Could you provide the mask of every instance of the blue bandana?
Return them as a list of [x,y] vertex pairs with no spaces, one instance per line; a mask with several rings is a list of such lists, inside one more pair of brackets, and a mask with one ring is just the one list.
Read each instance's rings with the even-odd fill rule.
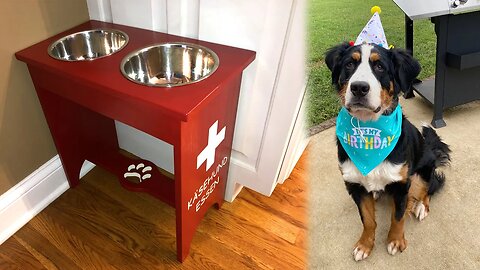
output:
[[340,111],[336,121],[336,134],[341,144],[352,161],[360,172],[364,175],[366,175],[382,162],[383,162],[392,151],[397,143],[401,133],[402,119],[402,111],[399,104],[392,114],[387,116],[381,115],[377,121],[368,121],[366,122],[360,121],[349,114],[347,110],[343,107]]

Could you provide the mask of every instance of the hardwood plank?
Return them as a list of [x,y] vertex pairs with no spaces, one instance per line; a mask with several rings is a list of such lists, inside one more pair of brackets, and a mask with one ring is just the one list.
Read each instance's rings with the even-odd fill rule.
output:
[[15,239],[15,237],[11,237],[0,246],[0,269],[33,269],[31,270],[40,269],[46,269],[26,248]]
[[34,228],[33,223],[36,221],[31,221],[19,230],[13,237],[19,241],[30,250],[33,257],[41,258],[42,264],[49,267],[47,269],[80,269],[71,259],[64,254],[62,250],[55,246],[46,238],[36,230]]
[[[47,215],[42,214],[31,220],[28,224],[31,229],[28,233],[26,232],[20,237],[28,239],[28,243],[37,240],[32,238],[33,230],[44,236],[56,249],[53,253],[58,253],[57,257],[63,253],[62,259],[67,259],[73,261],[66,267],[59,267],[59,269],[118,269],[102,260],[102,255],[94,251],[90,244],[83,241],[81,237],[70,233],[70,231],[66,228]],[[38,251],[45,251],[46,248],[42,248],[43,243],[39,243],[38,248],[34,248]]]
[[18,267],[15,262],[11,260],[8,256],[5,255],[0,253],[0,269],[11,270],[20,270],[22,269]]
[[[275,190],[270,197],[265,196],[247,188],[243,190],[240,198],[260,207],[282,218],[288,222],[305,229],[306,223],[305,225],[307,209],[306,211],[307,201],[306,187],[307,165],[307,151],[300,159],[290,176],[290,179],[283,184],[277,186]],[[294,180],[295,184],[290,183]]]
[[17,236],[13,236],[13,238],[19,242],[26,250],[42,264],[42,266],[49,270],[56,270],[58,269],[49,259],[44,256],[39,252],[38,252],[34,249],[27,243]]
[[[46,214],[56,217],[63,226],[67,227],[72,234],[81,235],[83,240],[89,243],[94,251],[100,254],[107,254],[101,259],[120,269],[130,268],[141,269],[154,269],[161,261],[156,258],[151,256],[151,252],[145,252],[149,250],[158,251],[158,248],[152,245],[145,246],[143,243],[137,243],[138,240],[133,237],[129,231],[121,230],[116,229],[116,226],[107,226],[97,220],[89,220],[77,215],[74,211],[62,211],[65,209],[51,208]],[[167,257],[164,253],[154,252],[161,258],[169,259],[170,265],[175,258],[173,254]]]
[[[210,217],[215,226],[211,226],[207,228],[200,226],[199,230],[214,236],[222,242],[222,244],[239,253],[247,251],[253,257],[272,268],[281,269],[298,269],[304,267],[299,267],[304,260],[303,257],[298,255],[296,251],[299,248],[274,235],[270,231],[251,223],[245,218],[235,214],[242,205],[236,202],[229,207],[222,208],[222,215],[211,215]],[[263,219],[263,217],[258,218]]]
[[[304,190],[300,188],[295,188],[295,190],[289,190],[288,193],[274,193],[271,197],[267,197],[254,191],[247,189],[242,194],[241,200],[242,199],[267,211],[274,215],[283,219],[287,222],[301,228],[305,228],[306,210],[305,201],[301,201],[300,196],[305,196]],[[282,186],[277,187],[281,188]]]

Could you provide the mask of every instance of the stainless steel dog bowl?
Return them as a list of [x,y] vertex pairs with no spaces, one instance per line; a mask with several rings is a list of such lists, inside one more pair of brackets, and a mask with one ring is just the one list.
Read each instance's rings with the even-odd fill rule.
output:
[[79,32],[66,36],[54,42],[49,46],[48,51],[50,56],[56,59],[66,61],[84,61],[93,60],[108,56],[122,49],[128,42],[128,38],[127,34],[121,31],[112,29],[96,29],[80,32]]
[[150,86],[167,87],[178,86],[197,82],[206,78],[216,70],[219,64],[218,56],[211,50],[205,47],[196,44],[184,43],[165,43],[151,46],[132,52],[123,59],[121,63],[121,71],[126,78],[136,83]]

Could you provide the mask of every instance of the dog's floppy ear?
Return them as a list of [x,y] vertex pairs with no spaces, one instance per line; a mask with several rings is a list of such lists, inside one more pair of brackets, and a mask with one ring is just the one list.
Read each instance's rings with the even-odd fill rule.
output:
[[408,96],[412,90],[411,86],[415,78],[417,77],[421,70],[421,67],[418,61],[412,57],[410,53],[404,50],[398,49],[391,49],[392,59],[394,67],[394,77],[396,85],[396,91],[398,92],[403,91]]
[[348,42],[344,42],[344,43],[339,44],[331,48],[326,52],[325,61],[327,65],[327,67],[331,70],[332,74],[332,84],[336,85],[338,88],[338,82],[341,70],[341,68],[339,64],[340,59],[342,58],[345,52],[350,46]]

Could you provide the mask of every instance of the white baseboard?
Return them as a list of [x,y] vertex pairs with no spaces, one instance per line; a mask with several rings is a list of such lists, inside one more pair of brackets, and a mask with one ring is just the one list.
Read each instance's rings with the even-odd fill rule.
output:
[[[0,232],[0,245],[4,242],[17,231],[68,189],[69,185],[62,166],[59,156],[57,155],[43,165],[5,193],[0,196]],[[87,161],[83,164],[80,176],[81,178],[92,169],[95,165]]]

